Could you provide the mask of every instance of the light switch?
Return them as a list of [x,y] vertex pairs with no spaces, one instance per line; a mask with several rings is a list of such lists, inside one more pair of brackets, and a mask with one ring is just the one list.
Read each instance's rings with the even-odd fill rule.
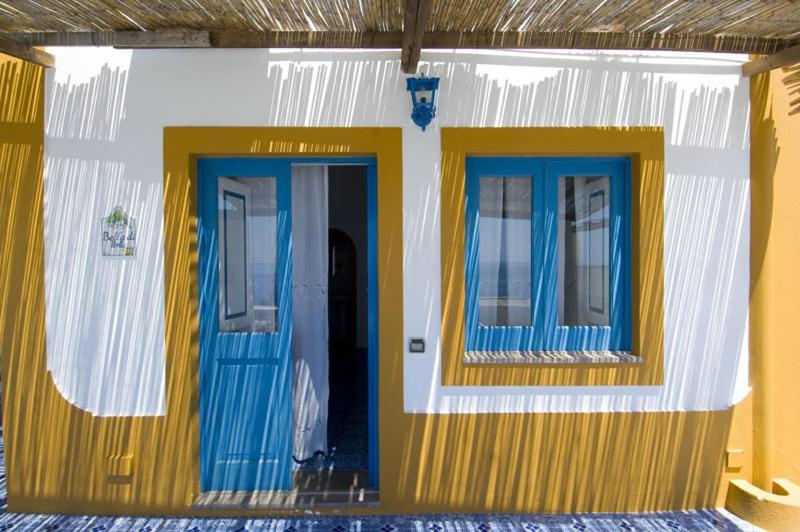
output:
[[422,338],[411,338],[409,342],[409,352],[414,353],[425,353],[425,340]]

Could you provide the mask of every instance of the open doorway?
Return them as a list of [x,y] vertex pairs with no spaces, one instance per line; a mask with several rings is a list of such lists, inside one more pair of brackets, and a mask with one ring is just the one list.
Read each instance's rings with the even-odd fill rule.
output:
[[330,388],[329,403],[328,444],[332,454],[331,465],[333,469],[368,471],[368,313],[367,238],[367,166],[329,166],[329,278],[328,291],[329,313],[329,378]]
[[[293,198],[293,341],[294,373],[293,402],[294,406],[293,485],[296,490],[334,501],[344,494],[358,493],[357,501],[351,498],[347,502],[375,503],[377,499],[376,325],[375,209],[374,165],[329,162],[325,165],[306,163],[293,165],[292,176]],[[324,264],[313,258],[321,248],[325,250]],[[324,295],[318,290],[324,283]],[[309,292],[318,294],[310,300]],[[324,335],[324,346],[318,343]]]
[[201,496],[195,503],[201,506],[297,507],[324,504],[374,504],[378,499],[377,178],[374,158],[207,158],[198,161],[201,346],[200,352]]

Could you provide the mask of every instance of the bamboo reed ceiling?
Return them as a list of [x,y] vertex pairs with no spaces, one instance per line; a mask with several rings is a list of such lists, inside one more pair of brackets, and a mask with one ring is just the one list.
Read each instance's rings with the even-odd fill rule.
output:
[[[430,13],[424,30],[431,32],[559,32],[675,34],[706,36],[738,36],[754,38],[773,38],[791,42],[800,41],[800,3],[796,0],[613,0],[597,1],[575,0],[430,0]],[[382,32],[403,31],[405,0],[0,0],[0,32],[90,32],[158,30],[253,31],[311,31]]]
[[404,0],[0,0],[0,31],[12,32],[53,31],[109,31],[186,29],[201,30],[306,31],[387,31],[402,29]]
[[800,3],[796,0],[694,0],[668,1],[646,0],[614,0],[598,1],[576,0],[520,0],[516,1],[478,0],[437,0],[432,3],[432,11],[429,29],[437,31],[517,31],[572,32],[659,33],[717,35],[729,35],[791,39],[800,37]]

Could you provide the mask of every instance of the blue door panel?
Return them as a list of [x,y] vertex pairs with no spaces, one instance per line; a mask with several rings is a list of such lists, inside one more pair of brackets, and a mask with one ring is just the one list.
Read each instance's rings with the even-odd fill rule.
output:
[[[291,267],[291,199],[289,162],[281,160],[228,158],[198,159],[198,234],[200,326],[199,401],[202,490],[252,490],[291,489]],[[263,177],[277,180],[276,299],[278,310],[278,325],[276,332],[223,332],[219,326],[219,257],[217,239],[217,182],[220,177]],[[250,235],[250,242],[257,246],[259,235]]]

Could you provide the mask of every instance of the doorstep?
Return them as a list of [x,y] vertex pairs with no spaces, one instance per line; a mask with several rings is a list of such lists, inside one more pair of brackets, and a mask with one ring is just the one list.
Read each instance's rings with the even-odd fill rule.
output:
[[297,471],[293,473],[293,490],[245,491],[211,491],[202,493],[193,504],[193,508],[206,509],[283,509],[340,507],[377,507],[379,503],[379,492],[367,483],[368,471],[326,470],[324,471]]

